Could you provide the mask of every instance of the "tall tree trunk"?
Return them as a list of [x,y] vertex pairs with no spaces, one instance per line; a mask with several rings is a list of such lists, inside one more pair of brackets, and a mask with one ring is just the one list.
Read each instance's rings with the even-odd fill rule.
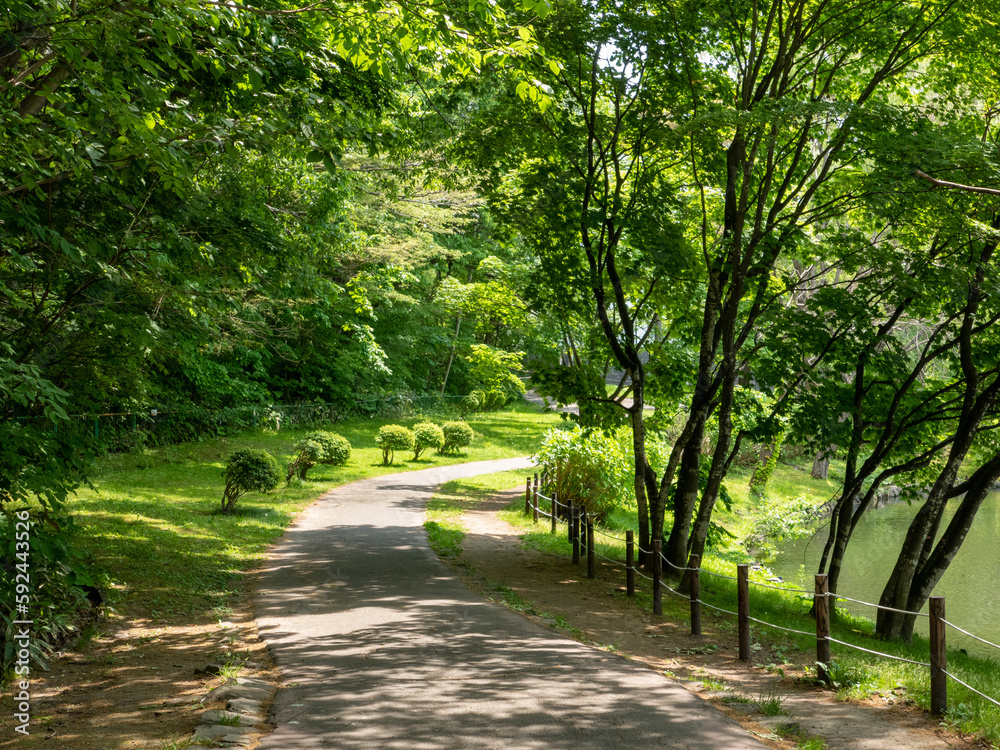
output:
[[[1000,391],[1000,377],[996,371],[986,370],[992,377],[992,382],[979,390],[985,374],[977,368],[972,340],[980,305],[987,264],[997,245],[989,242],[979,256],[975,274],[969,279],[968,300],[963,312],[961,331],[958,340],[958,359],[963,376],[962,407],[947,459],[924,504],[911,523],[895,566],[881,596],[880,604],[900,610],[911,610],[918,602],[922,605],[930,581],[935,581],[947,566],[957,547],[949,551],[959,533],[951,540],[942,539],[938,546],[939,553],[935,565],[940,572],[925,567],[934,552],[934,543],[945,507],[965,459],[974,442],[982,420],[992,409]],[[875,632],[885,637],[911,639],[915,615],[879,609]],[[994,227],[1000,224],[1000,216],[995,216]]]
[[[688,543],[688,560],[692,554],[703,557],[713,511],[725,475],[732,434],[732,411],[735,382],[734,377],[726,377],[722,392],[718,414],[719,432],[712,458],[708,479],[699,503],[698,512]],[[683,575],[681,591],[687,592],[690,585],[689,570]]]
[[820,480],[827,480],[830,463],[828,450],[821,450],[815,454],[810,475],[812,478]]
[[[677,485],[673,501],[673,521],[670,535],[666,545],[667,558],[675,566],[684,568],[688,555],[688,545],[694,511],[697,503],[700,472],[700,463],[705,424],[705,418],[698,419],[690,436],[684,447],[678,471]],[[660,519],[660,525],[656,525],[654,518],[653,533],[662,535],[664,519]]]
[[[965,539],[977,513],[985,499],[993,489],[994,484],[1000,475],[1000,452],[979,469],[965,486],[966,491],[956,512],[937,545],[914,577],[907,605],[908,610],[919,611],[924,605],[937,584],[950,565]],[[910,640],[915,618],[911,617],[904,625],[901,636]],[[952,495],[960,494],[953,489]]]
[[634,473],[634,493],[637,500],[640,554],[638,561],[640,565],[646,564],[645,555],[641,550],[652,550],[646,477],[648,466],[645,445],[645,431],[643,407],[644,399],[644,378],[640,378],[638,383],[633,380],[633,404],[630,408],[630,415],[633,439]]
[[[968,446],[955,446],[945,465],[923,505],[911,522],[896,562],[879,601],[882,606],[902,610],[909,610],[912,586],[921,564],[929,555],[934,541],[934,537],[945,509],[949,491],[953,486]],[[882,609],[877,612],[876,634],[892,639],[911,639],[915,616]]]

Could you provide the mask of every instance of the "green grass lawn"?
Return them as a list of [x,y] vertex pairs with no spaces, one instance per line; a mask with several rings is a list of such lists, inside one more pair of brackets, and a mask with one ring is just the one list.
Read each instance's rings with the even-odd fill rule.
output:
[[232,602],[238,578],[261,563],[269,544],[281,535],[295,514],[329,489],[359,479],[450,464],[528,455],[535,450],[545,430],[561,424],[560,418],[524,404],[499,412],[471,415],[468,420],[477,435],[472,445],[453,455],[424,454],[419,461],[406,460],[413,455],[396,453],[393,465],[382,465],[382,453],[373,440],[382,424],[395,423],[410,427],[418,421],[447,421],[435,416],[385,420],[372,419],[338,423],[327,428],[348,438],[354,450],[346,466],[314,466],[301,486],[281,487],[271,494],[242,496],[232,516],[219,514],[223,483],[221,475],[227,456],[239,447],[263,448],[276,456],[284,467],[294,443],[308,430],[251,432],[239,436],[145,450],[141,453],[112,455],[100,460],[93,476],[93,488],[82,488],[69,504],[79,528],[78,543],[108,576],[115,589],[110,600],[121,615],[150,617],[155,620],[196,622],[224,617]]

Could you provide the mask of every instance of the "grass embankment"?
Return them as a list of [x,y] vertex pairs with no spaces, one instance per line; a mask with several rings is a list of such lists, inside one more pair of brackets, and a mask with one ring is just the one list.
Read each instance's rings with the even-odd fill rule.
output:
[[331,488],[364,478],[443,465],[518,456],[533,453],[546,429],[561,422],[557,415],[543,414],[531,405],[518,405],[503,411],[469,416],[468,422],[477,434],[474,443],[457,455],[424,454],[417,462],[398,452],[392,465],[385,466],[374,440],[380,426],[391,423],[411,426],[419,421],[446,421],[432,415],[404,419],[348,421],[327,427],[349,439],[354,451],[346,466],[314,466],[303,484],[240,498],[233,516],[219,513],[223,483],[221,475],[228,454],[241,447],[263,448],[275,455],[284,466],[295,442],[308,430],[258,431],[238,436],[146,450],[137,454],[116,454],[100,460],[92,477],[93,488],[82,488],[69,504],[79,528],[77,542],[82,550],[93,555],[100,569],[107,572],[115,588],[110,600],[121,616],[195,624],[224,617],[242,574],[260,564],[270,543],[282,534],[296,513]]
[[[745,488],[749,475],[733,474],[729,481],[729,491],[736,501],[732,512],[720,512],[716,518],[739,540],[748,540],[766,553],[775,540],[760,541],[761,533],[802,534],[809,526],[809,509],[828,501],[836,488],[839,467],[832,466],[828,480],[813,480],[806,471],[781,463],[771,478],[769,500],[751,498]],[[910,701],[927,710],[930,706],[929,668],[879,657],[835,644],[830,670],[841,698],[867,699],[876,694]],[[435,497],[434,516],[446,520],[451,528],[450,554],[457,552],[461,540],[460,509],[493,491],[523,485],[523,472],[509,472],[446,485],[447,492]],[[816,624],[809,613],[813,596],[751,586],[751,616],[772,624],[812,634]],[[704,602],[726,610],[736,611],[736,581],[719,576],[735,577],[737,562],[753,562],[748,552],[733,541],[726,548],[710,550],[702,564],[701,595]],[[949,682],[949,710],[944,722],[956,730],[979,736],[1000,747],[1000,710],[956,683]],[[795,635],[752,622],[751,637],[755,653],[766,642],[768,653],[783,655],[779,662],[761,665],[777,673],[805,671],[815,675],[815,636]],[[831,637],[864,648],[924,663],[929,662],[929,643],[915,636],[912,644],[882,641],[874,636],[874,622],[839,611],[832,622]],[[500,517],[525,530],[524,545],[563,556],[571,554],[565,524],[559,524],[557,534],[550,535],[548,522],[536,525],[523,512],[523,499],[516,500]],[[988,695],[1000,696],[1000,671],[994,661],[969,656],[956,648],[948,652],[948,670]],[[605,557],[622,561],[624,578],[624,530],[636,530],[634,517],[616,513],[596,537],[596,551]],[[666,592],[663,601],[665,617],[678,622],[689,622],[689,603]],[[703,616],[716,622],[719,631],[736,639],[735,618],[706,609]],[[637,605],[651,610],[652,600],[649,582],[638,578]],[[750,580],[766,583],[766,572],[753,571]]]

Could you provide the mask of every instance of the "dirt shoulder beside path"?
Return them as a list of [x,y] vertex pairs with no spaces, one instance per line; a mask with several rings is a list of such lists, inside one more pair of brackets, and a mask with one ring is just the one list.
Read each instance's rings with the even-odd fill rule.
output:
[[[472,587],[491,599],[505,599],[529,617],[579,640],[641,662],[665,674],[683,679],[693,692],[720,707],[769,746],[783,750],[799,747],[861,750],[937,750],[946,748],[970,750],[981,746],[958,737],[908,702],[900,690],[888,696],[874,696],[869,704],[837,701],[834,692],[804,683],[802,665],[811,664],[816,656],[796,651],[780,643],[757,639],[753,668],[737,661],[735,626],[729,621],[704,613],[702,637],[690,636],[687,619],[677,622],[655,616],[624,594],[624,570],[609,563],[598,565],[597,579],[587,579],[585,563],[575,566],[566,558],[522,547],[520,530],[498,518],[497,513],[521,494],[514,490],[466,510],[462,521],[467,530],[462,555],[450,562]],[[781,665],[785,678],[766,670],[767,664]],[[763,715],[780,705],[782,716]]]

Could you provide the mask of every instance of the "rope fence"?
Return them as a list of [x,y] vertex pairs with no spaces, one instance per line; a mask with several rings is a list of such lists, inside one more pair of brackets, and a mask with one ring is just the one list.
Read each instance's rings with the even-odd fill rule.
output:
[[980,691],[949,672],[945,671],[945,675],[974,693],[985,699],[989,702],[999,707],[1000,707],[1000,701],[993,698]]
[[[823,682],[833,682],[827,668],[831,663],[831,644],[865,653],[930,669],[931,683],[931,712],[940,716],[947,711],[947,683],[948,677],[1000,708],[1000,701],[983,693],[947,671],[945,636],[946,625],[999,651],[1000,646],[973,634],[944,619],[944,597],[930,596],[930,612],[917,612],[864,601],[828,591],[827,575],[816,575],[814,591],[749,580],[749,564],[738,564],[736,577],[702,569],[699,556],[691,555],[686,566],[678,566],[662,553],[662,541],[654,540],[650,551],[636,544],[632,530],[626,531],[625,539],[594,528],[594,515],[571,501],[561,502],[557,490],[546,496],[540,489],[549,487],[548,476],[536,474],[526,481],[525,514],[531,515],[537,524],[540,516],[551,519],[551,534],[557,533],[557,519],[565,521],[574,564],[581,562],[581,552],[586,554],[589,578],[596,578],[595,563],[596,557],[626,570],[626,595],[634,597],[636,577],[652,582],[654,615],[662,614],[662,589],[690,603],[692,635],[701,635],[701,611],[703,607],[736,618],[739,644],[739,660],[750,661],[750,623],[806,637],[815,637],[817,675]],[[866,648],[830,636],[830,608],[838,599],[885,611],[930,618],[930,662],[923,662]],[[783,626],[750,616],[750,586],[813,597],[816,628],[815,633]],[[733,611],[701,600],[700,577],[702,573],[718,578],[735,581],[737,590],[737,610]],[[625,545],[626,562],[596,552],[595,534]],[[687,588],[687,593],[671,587],[662,581],[663,563],[684,575],[681,588]],[[641,555],[652,575],[641,572],[636,564],[636,550]],[[540,500],[549,503],[549,511],[540,508]]]
[[922,662],[862,647],[839,640],[832,637],[828,637],[829,641],[849,648],[892,660],[909,663],[919,666],[930,668],[931,664],[927,662]]
[[834,598],[841,599],[877,609],[887,611],[923,617],[930,617],[929,613],[917,612],[899,609],[883,605],[867,602],[838,594],[831,594]]
[[965,635],[994,648],[1000,650],[1000,646],[973,634],[966,630],[946,620],[943,620],[944,624],[964,634]]

